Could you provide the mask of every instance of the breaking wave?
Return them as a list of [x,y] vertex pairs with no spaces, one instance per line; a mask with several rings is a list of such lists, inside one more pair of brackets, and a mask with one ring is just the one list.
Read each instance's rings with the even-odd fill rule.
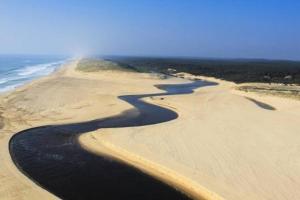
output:
[[16,88],[36,78],[48,75],[55,71],[56,69],[66,62],[66,60],[62,60],[62,61],[46,63],[37,64],[33,65],[25,65],[16,69],[10,70],[5,71],[0,74],[0,93],[15,89]]

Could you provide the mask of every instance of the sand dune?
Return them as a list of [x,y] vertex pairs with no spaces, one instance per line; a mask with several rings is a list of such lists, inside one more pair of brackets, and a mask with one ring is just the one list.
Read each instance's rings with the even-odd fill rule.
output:
[[[204,77],[203,78],[220,82],[218,86],[211,86],[198,89],[194,94],[152,98],[144,99],[146,101],[173,109],[179,114],[179,118],[166,123],[148,126],[131,128],[105,129],[83,135],[79,138],[82,146],[92,152],[102,154],[109,154],[132,164],[147,172],[178,186],[190,193],[195,197],[213,199],[300,199],[300,162],[299,158],[300,126],[300,101],[275,97],[263,96],[234,90],[235,84]],[[40,188],[19,172],[12,162],[8,150],[8,142],[10,137],[18,131],[31,127],[49,124],[57,124],[82,121],[115,115],[132,107],[116,97],[120,95],[131,94],[155,93],[160,91],[152,85],[158,84],[181,83],[188,81],[176,78],[160,79],[153,75],[128,72],[116,72],[110,71],[91,73],[84,73],[74,70],[78,61],[74,61],[57,73],[20,88],[13,92],[3,95],[0,100],[0,105],[4,126],[0,135],[0,199],[56,199],[53,195]],[[272,106],[275,110],[264,109],[245,96]]]
[[81,141],[86,148],[97,153],[114,151],[121,160],[129,160],[135,165],[151,173],[156,169],[160,169],[158,176],[178,182],[188,190],[208,199],[219,198],[214,195],[217,194],[226,199],[300,199],[299,187],[300,174],[298,150],[300,140],[299,113],[300,104],[296,101],[252,94],[246,95],[273,107],[277,110],[264,109],[243,96],[247,94],[231,90],[233,84],[219,81],[220,85],[200,89],[194,94],[186,96],[175,96],[165,97],[163,101],[159,99],[146,99],[154,103],[173,108],[180,114],[180,118],[174,121],[158,125],[134,128],[126,128],[101,130],[81,136]]

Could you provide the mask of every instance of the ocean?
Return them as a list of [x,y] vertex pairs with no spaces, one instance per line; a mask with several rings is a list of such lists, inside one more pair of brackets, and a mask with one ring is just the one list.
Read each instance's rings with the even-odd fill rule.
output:
[[44,76],[48,75],[53,72],[62,65],[69,59],[61,56],[38,56],[16,55],[0,55],[0,93],[15,89],[16,88],[29,82],[34,79]]

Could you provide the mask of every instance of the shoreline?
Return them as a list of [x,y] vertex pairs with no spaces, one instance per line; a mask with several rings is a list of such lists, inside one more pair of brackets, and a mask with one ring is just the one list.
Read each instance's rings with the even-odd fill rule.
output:
[[0,138],[0,162],[4,164],[2,170],[0,168],[0,181],[6,181],[5,186],[3,184],[3,190],[0,194],[0,198],[9,199],[23,199],[23,197],[29,198],[34,200],[38,200],[42,198],[49,199],[57,199],[57,197],[48,191],[41,187],[29,178],[18,169],[10,155],[9,150],[9,142],[12,137],[17,133],[21,131],[35,126],[39,126],[54,123],[58,123],[51,120],[48,122],[38,122],[34,125],[26,124],[22,124],[19,126],[11,126],[11,121],[1,115],[5,114],[3,105],[8,97],[18,95],[18,93],[28,90],[33,87],[37,86],[41,83],[46,82],[52,79],[60,76],[70,69],[74,69],[74,65],[81,59],[71,59],[51,73],[45,76],[40,77],[22,85],[14,89],[0,94],[0,117],[5,120],[2,120],[3,126],[0,130],[1,133]]
[[0,193],[0,198],[7,199],[23,199],[24,197],[29,198],[35,200],[39,200],[40,198],[53,199],[57,199],[57,197],[50,193],[46,190],[39,186],[31,180],[24,174],[18,169],[10,155],[9,150],[9,142],[12,137],[18,132],[31,127],[27,125],[22,125],[18,128],[14,128],[10,127],[10,121],[4,117],[2,115],[5,114],[3,105],[6,100],[8,96],[14,95],[23,90],[30,89],[33,85],[37,85],[42,82],[48,80],[57,75],[65,68],[71,65],[73,61],[68,61],[51,73],[45,76],[39,77],[21,85],[18,87],[8,91],[0,93],[1,115],[2,121],[3,125],[0,130],[1,134],[0,139],[0,162],[3,163],[3,167],[0,170],[0,178],[1,182],[5,182],[2,188],[4,189]]
[[[0,93],[0,96],[8,94],[11,92],[12,92],[17,89],[27,85],[33,82],[34,81],[50,76],[60,70],[60,68],[64,66],[65,65],[67,65],[74,60],[76,60],[73,58],[69,58],[67,59],[61,60],[45,63],[36,64],[32,65],[23,66],[23,68],[18,69],[16,69],[21,71],[23,70],[30,67],[34,67],[42,65],[48,65],[50,66],[55,65],[56,67],[50,72],[46,74],[38,75],[36,75],[30,78],[30,75],[26,77],[26,76],[24,77],[25,81],[14,85],[7,86],[5,86],[10,88],[11,89],[1,91]],[[15,79],[13,80],[17,80],[19,79]],[[17,73],[16,77],[18,75]],[[33,73],[35,73],[34,71]]]

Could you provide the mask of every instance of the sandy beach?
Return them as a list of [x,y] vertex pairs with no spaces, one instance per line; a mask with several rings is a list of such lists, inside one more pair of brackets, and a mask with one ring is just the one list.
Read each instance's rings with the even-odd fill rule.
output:
[[[188,193],[195,199],[231,199],[235,200],[244,199],[277,199],[300,199],[300,161],[299,157],[300,127],[300,101],[292,99],[243,92],[235,90],[236,84],[207,77],[197,77],[205,80],[217,82],[219,85],[200,88],[192,94],[145,98],[147,102],[174,110],[179,114],[179,119],[160,124],[130,128],[124,128],[102,129],[81,135],[79,141],[83,148],[95,154],[110,156],[128,163]],[[171,77],[163,80],[155,74],[115,71],[83,72],[75,70],[78,60],[65,65],[61,70],[49,76],[32,82],[0,97],[1,130],[0,139],[0,199],[55,199],[56,197],[35,184],[19,171],[13,163],[9,154],[8,147],[9,139],[16,133],[22,130],[42,125],[78,122],[116,115],[133,107],[117,98],[121,95],[153,93],[162,92],[153,85],[160,84],[173,84],[190,82],[187,78],[195,78],[185,73],[186,79]]]

